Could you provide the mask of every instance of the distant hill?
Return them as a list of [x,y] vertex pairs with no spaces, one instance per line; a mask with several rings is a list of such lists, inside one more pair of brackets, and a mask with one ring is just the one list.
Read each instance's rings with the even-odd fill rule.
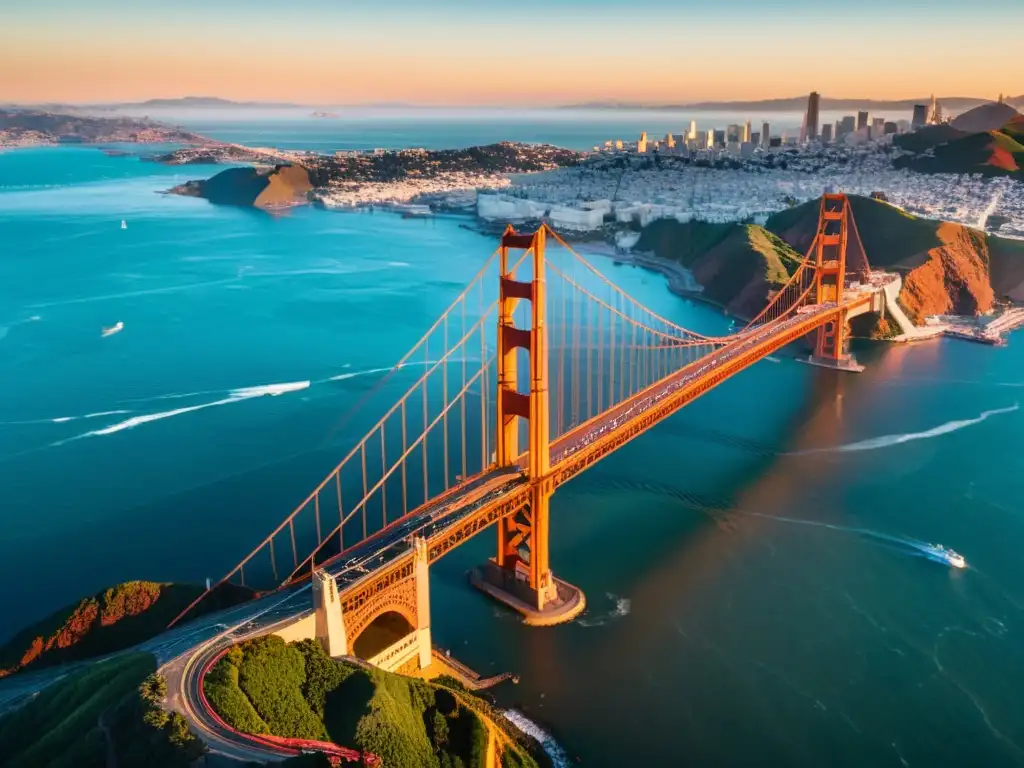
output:
[[742,317],[752,317],[760,311],[770,290],[784,284],[798,266],[801,256],[776,235],[757,225],[729,224],[715,224],[697,221],[679,222],[673,219],[655,220],[642,231],[635,250],[652,252],[657,256],[679,262],[692,271],[695,279],[703,288],[702,296],[723,306],[732,314]]
[[278,102],[256,102],[250,101],[240,102],[217,97],[195,96],[188,96],[180,98],[157,98],[135,103],[123,103],[109,106],[124,108],[134,107],[147,108],[283,108],[299,108],[303,106],[298,104]]
[[[793,96],[795,97],[740,101],[710,101],[654,105],[637,102],[593,102],[566,106],[569,109],[597,108],[612,109],[637,109],[723,111],[787,112],[802,111],[807,107],[808,95]],[[910,112],[916,104],[929,104],[932,97],[922,97],[915,99],[889,100],[875,100],[867,98],[842,98],[822,97],[820,103],[821,110],[844,110],[895,111]],[[959,110],[968,109],[991,102],[986,98],[957,96],[953,97],[941,97],[937,100],[948,110]]]
[[171,193],[185,196],[200,197],[221,205],[251,206],[266,209],[282,208],[307,202],[307,194],[312,188],[308,169],[297,165],[280,165],[272,169],[251,167],[231,168],[217,174],[209,179],[192,181],[171,189]]
[[1009,121],[1020,114],[1015,108],[1005,103],[989,103],[971,109],[961,114],[951,121],[952,128],[965,132],[973,133],[996,130],[1002,127]]
[[[133,646],[163,631],[171,621],[203,591],[201,587],[184,584],[164,584],[146,581],[131,581],[117,585],[55,612],[49,617],[22,630],[0,648],[0,677],[30,667],[34,668],[90,658]],[[203,612],[233,604],[252,596],[251,590],[231,588],[218,594],[211,604],[202,606]]]
[[1024,181],[1024,118],[1018,114],[997,130],[966,133],[951,127],[939,126],[896,138],[896,145],[916,154],[897,158],[893,164],[898,168],[906,168],[925,173],[978,173],[989,176],[1008,176]]
[[[919,218],[886,203],[863,197],[849,196],[861,242],[851,239],[851,249],[862,248],[871,266],[901,272],[905,281],[899,299],[909,314],[920,324],[927,315],[951,313],[968,314],[989,309],[996,297],[1024,300],[1024,243],[990,236],[962,225]],[[811,245],[817,228],[819,201],[815,200],[772,215],[764,227],[746,224],[715,224],[694,221],[656,220],[643,229],[635,250],[647,251],[688,268],[704,290],[702,295],[741,317],[752,317],[765,305],[769,293],[795,271],[796,264]]]

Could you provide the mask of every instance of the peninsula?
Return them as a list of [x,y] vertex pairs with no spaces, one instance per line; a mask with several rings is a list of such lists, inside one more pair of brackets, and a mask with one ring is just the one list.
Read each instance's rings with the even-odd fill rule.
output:
[[115,117],[95,117],[57,113],[38,110],[24,110],[0,109],[0,149],[5,148],[45,145],[95,143],[153,143],[206,144],[211,143],[205,137],[145,118]]
[[536,172],[575,165],[583,159],[581,153],[548,145],[534,145],[504,142],[485,146],[442,150],[409,149],[392,151],[342,152],[331,155],[223,145],[183,149],[155,157],[155,161],[170,164],[225,162],[251,162],[263,168],[229,169],[205,181],[191,181],[168,191],[175,194],[203,197],[217,203],[274,208],[283,201],[275,194],[275,204],[269,207],[264,192],[271,185],[285,186],[294,191],[286,204],[299,204],[309,201],[331,208],[349,208],[363,205],[407,203],[414,199],[420,203],[441,203],[474,208],[477,190],[504,188],[511,184],[509,174]]

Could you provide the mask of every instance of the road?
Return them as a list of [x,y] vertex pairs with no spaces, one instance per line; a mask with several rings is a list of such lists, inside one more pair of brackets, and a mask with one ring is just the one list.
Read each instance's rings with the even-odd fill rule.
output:
[[[224,727],[208,707],[201,690],[204,673],[223,650],[242,640],[264,635],[313,611],[308,582],[291,586],[252,601],[202,617],[168,631],[136,648],[153,653],[168,680],[168,707],[183,714],[190,725],[214,751],[243,760],[280,760],[296,753],[263,743]],[[324,564],[342,591],[410,551],[410,536],[430,537],[456,525],[461,519],[526,485],[527,479],[519,467],[492,470],[472,479],[452,493],[414,512],[410,517],[383,530]],[[569,457],[639,416],[659,403],[727,363],[750,353],[770,338],[835,310],[835,305],[821,305],[801,314],[743,333],[734,340],[649,388],[641,399],[625,401],[552,444],[552,466]],[[80,665],[66,665],[60,668],[16,675],[0,681],[0,710],[18,705]]]

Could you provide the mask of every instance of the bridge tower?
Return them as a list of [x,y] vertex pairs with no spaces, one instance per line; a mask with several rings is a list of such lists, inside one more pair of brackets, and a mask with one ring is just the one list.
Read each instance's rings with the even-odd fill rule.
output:
[[[847,244],[850,212],[848,200],[844,194],[824,194],[821,203],[815,250],[815,303],[841,305],[846,279]],[[845,351],[847,318],[845,311],[840,311],[835,318],[821,326],[816,332],[815,349],[812,361],[831,367],[845,368],[856,365]]]
[[[551,624],[570,620],[583,610],[585,603],[582,591],[552,576],[549,560],[549,507],[555,484],[550,474],[550,436],[545,264],[546,230],[543,226],[532,234],[519,234],[509,225],[502,236],[499,251],[500,278],[497,345],[498,383],[497,399],[496,463],[498,467],[523,466],[519,442],[521,420],[527,420],[528,442],[525,467],[530,485],[530,500],[528,506],[497,522],[497,552],[495,558],[474,574],[474,582],[484,591],[524,614],[528,623]],[[509,263],[509,251],[528,250],[532,256],[532,280],[520,281]],[[529,356],[529,394],[520,392],[517,358],[519,349],[525,349]],[[529,330],[515,327],[514,313],[519,301],[530,301],[531,323]]]

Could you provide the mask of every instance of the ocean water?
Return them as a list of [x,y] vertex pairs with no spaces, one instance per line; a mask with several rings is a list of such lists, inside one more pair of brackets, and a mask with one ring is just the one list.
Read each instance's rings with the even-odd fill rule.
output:
[[[551,144],[584,151],[609,140],[635,141],[644,130],[652,140],[687,131],[691,120],[697,120],[698,130],[725,129],[727,125],[752,121],[752,130],[760,133],[762,122],[770,122],[772,135],[798,135],[803,114],[788,112],[759,114],[735,112],[622,109],[562,110],[500,110],[365,108],[334,109],[332,118],[313,118],[308,111],[289,109],[252,111],[247,109],[219,110],[169,110],[151,113],[153,117],[216,139],[250,145],[332,152],[339,149],[405,148],[416,147],[435,149],[480,145],[504,141]],[[822,113],[823,122],[839,120],[841,112]],[[901,114],[889,119],[910,118]]]
[[[500,699],[541,723],[584,765],[1024,765],[1024,610],[1024,473],[1020,442],[1024,420],[1024,354],[1018,338],[1002,349],[948,340],[913,346],[864,345],[856,351],[868,369],[858,376],[814,369],[783,356],[744,372],[561,489],[553,501],[551,555],[556,573],[585,590],[589,609],[576,623],[532,630],[467,586],[464,572],[491,554],[494,536],[483,533],[432,568],[432,623],[435,642],[482,672],[515,671],[522,681],[497,692]],[[494,240],[459,227],[459,219],[405,220],[392,215],[300,209],[280,217],[157,193],[215,168],[167,168],[82,147],[0,152],[0,608],[2,636],[83,595],[124,579],[195,580],[224,573],[307,494],[387,403],[387,388],[352,422],[342,417],[434,320],[494,248]],[[659,276],[595,258],[595,263],[639,300],[679,323],[725,329],[721,312],[673,297]],[[922,542],[942,543],[964,554],[970,567],[960,572],[922,556]],[[122,332],[100,335],[120,321]]]

